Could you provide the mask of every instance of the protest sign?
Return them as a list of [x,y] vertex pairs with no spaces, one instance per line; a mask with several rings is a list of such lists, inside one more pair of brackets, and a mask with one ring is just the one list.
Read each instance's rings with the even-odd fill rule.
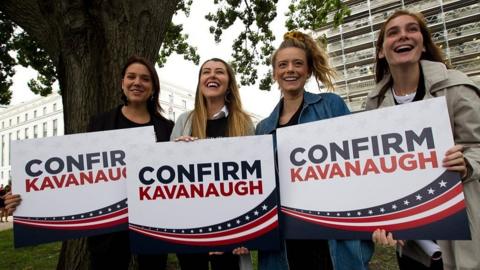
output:
[[190,142],[172,142],[135,146],[135,155],[127,156],[128,169],[133,179],[128,182],[129,224],[132,250],[136,253],[231,251],[235,248],[242,246],[254,249],[277,249],[279,243],[276,190],[272,139],[270,135],[258,136],[209,139]]
[[22,202],[14,214],[14,243],[16,247],[94,235],[128,229],[126,194],[127,169],[125,160],[127,155],[124,149],[131,144],[152,143],[156,141],[152,126],[148,127],[78,134],[55,137],[17,141],[12,141],[12,167],[13,193],[21,195]]
[[460,177],[458,173],[446,171],[441,165],[446,151],[454,145],[445,98],[438,98],[386,108],[279,129],[277,133],[281,211],[285,217],[285,234],[287,238],[305,238],[370,239],[372,231],[378,228],[393,232],[397,239],[468,239],[469,232]]

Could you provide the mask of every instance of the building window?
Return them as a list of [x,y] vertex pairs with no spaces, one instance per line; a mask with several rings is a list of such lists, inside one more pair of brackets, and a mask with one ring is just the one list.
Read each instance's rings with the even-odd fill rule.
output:
[[4,121],[2,121],[2,130],[4,127]]
[[33,137],[36,138],[38,137],[38,125],[34,125],[33,130],[34,128],[33,133],[34,131]]
[[47,122],[44,122],[43,125],[43,137],[47,137]]
[[20,116],[17,116],[17,124],[21,123],[20,122]]
[[46,115],[47,108],[45,107],[43,107],[43,115]]
[[[0,150],[1,154],[0,159],[1,157],[1,165],[3,168],[4,164],[4,154],[5,150],[4,152],[5,146],[5,137],[3,134],[1,137],[1,146],[2,146]],[[2,173],[2,180],[3,178],[3,171]]]
[[25,128],[24,132],[25,130],[25,139],[26,139],[30,138],[28,136],[28,128]]
[[187,107],[187,101],[186,100],[182,100],[182,104],[184,109],[188,108]]
[[17,130],[16,135],[16,139],[19,140],[20,140],[20,130]]
[[25,113],[25,122],[28,121],[28,113]]
[[55,102],[53,105],[53,111],[55,112],[57,109],[57,105]]
[[9,119],[9,125],[11,128],[12,124],[12,119]]
[[173,121],[175,121],[175,112],[174,111],[170,109],[169,112],[169,119]]
[[34,119],[37,117],[37,110],[34,110],[34,117],[33,115]]
[[57,134],[57,119],[54,119],[53,122],[53,136],[56,136]]
[[8,156],[9,164],[10,166],[11,160],[11,147],[12,133],[9,133],[9,139],[8,143],[9,153],[8,151],[9,155]]

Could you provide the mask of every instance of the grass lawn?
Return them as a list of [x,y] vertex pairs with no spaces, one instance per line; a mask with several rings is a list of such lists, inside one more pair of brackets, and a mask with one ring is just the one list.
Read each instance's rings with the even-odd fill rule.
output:
[[[33,247],[28,247],[17,249],[13,249],[13,230],[0,231],[0,269],[19,270],[42,270],[55,269],[60,251],[61,243],[57,242],[48,244],[44,244]],[[397,270],[395,255],[393,248],[387,248],[377,247],[373,258],[370,265],[372,270]],[[169,270],[177,270],[178,264],[174,255],[170,253],[167,268]],[[257,253],[252,251],[252,256],[254,259],[255,269],[257,269],[256,264]]]
[[48,244],[44,244],[32,247],[28,247],[17,249],[13,249],[13,231],[11,228],[10,230],[0,231],[0,269],[19,270],[30,270],[39,269],[43,270],[56,268],[58,257],[60,250],[61,244],[58,242]]

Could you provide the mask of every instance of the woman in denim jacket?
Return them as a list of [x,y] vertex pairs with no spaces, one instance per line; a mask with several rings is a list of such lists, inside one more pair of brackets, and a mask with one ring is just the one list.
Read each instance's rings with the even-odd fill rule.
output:
[[[282,92],[282,98],[271,114],[257,125],[256,134],[273,134],[275,139],[276,128],[289,126],[345,115],[350,113],[346,105],[340,97],[332,93],[313,94],[305,91],[304,87],[307,81],[313,74],[318,85],[320,80],[328,89],[333,89],[332,79],[334,72],[328,65],[327,56],[311,37],[300,32],[294,31],[284,34],[284,40],[272,57],[273,76]],[[259,266],[260,270],[331,269],[343,270],[352,269],[360,270],[368,268],[368,264],[373,252],[373,245],[371,241],[349,240],[285,240],[280,251],[259,251]]]

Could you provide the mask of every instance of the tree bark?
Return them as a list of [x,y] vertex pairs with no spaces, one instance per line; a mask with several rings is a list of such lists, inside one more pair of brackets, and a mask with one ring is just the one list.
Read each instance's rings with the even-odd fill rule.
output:
[[[58,77],[63,104],[65,129],[65,134],[85,132],[89,119],[93,116],[120,104],[121,88],[121,69],[129,55],[138,54],[155,63],[166,30],[176,9],[178,1],[162,0],[92,0],[88,1],[78,0],[1,0],[0,10],[21,27],[47,51],[55,65]],[[88,269],[89,262],[84,240],[72,240],[63,243],[57,269]]]

